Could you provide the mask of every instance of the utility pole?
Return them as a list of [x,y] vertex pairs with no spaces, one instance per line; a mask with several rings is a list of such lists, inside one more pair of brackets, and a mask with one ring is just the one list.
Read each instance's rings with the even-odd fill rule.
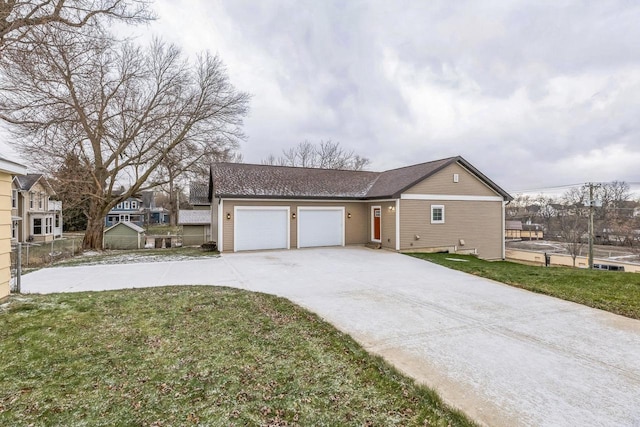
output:
[[588,264],[588,268],[592,270],[593,268],[593,263],[594,253],[593,249],[594,235],[594,210],[596,206],[596,202],[594,199],[594,189],[600,186],[600,184],[588,183],[589,189],[589,199],[588,203],[589,209],[589,220],[588,229],[589,245]]
[[594,229],[594,225],[593,221],[594,215],[594,201],[593,197],[594,189],[594,184],[589,182],[589,223],[588,227],[589,231],[589,252],[588,267],[591,271],[593,268],[593,251]]

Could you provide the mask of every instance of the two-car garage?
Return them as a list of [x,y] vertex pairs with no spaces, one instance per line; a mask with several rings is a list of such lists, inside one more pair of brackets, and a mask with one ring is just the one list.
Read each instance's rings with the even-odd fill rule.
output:
[[299,206],[293,210],[288,206],[234,206],[234,251],[274,249],[290,249],[291,233],[295,232],[297,236],[296,243],[298,248],[326,246],[345,246],[345,208],[341,206],[327,207]]

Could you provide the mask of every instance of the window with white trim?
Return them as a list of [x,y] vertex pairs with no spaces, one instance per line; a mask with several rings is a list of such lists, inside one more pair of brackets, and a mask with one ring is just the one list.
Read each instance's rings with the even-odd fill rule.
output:
[[431,205],[431,223],[434,224],[441,224],[445,223],[445,209],[444,205]]
[[32,227],[32,234],[35,235],[42,235],[42,218],[33,218]]
[[33,192],[29,192],[29,208],[32,209],[34,208],[34,194]]
[[13,221],[12,226],[12,239],[17,240],[18,236],[18,225],[17,221]]
[[43,208],[44,193],[39,193],[38,196],[38,207],[41,211]]
[[126,210],[130,209],[130,205],[129,201],[124,201],[123,204],[123,208]]
[[53,222],[51,217],[46,217],[45,220],[45,234],[52,234],[52,222]]
[[18,205],[18,191],[17,189],[13,189],[12,192],[12,209],[17,209]]
[[131,201],[131,209],[135,210],[136,209],[138,208],[137,203],[137,201]]

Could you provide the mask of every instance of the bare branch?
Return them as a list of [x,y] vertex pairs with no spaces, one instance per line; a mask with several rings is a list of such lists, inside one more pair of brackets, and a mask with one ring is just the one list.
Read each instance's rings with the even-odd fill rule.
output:
[[[243,137],[241,127],[248,108],[249,95],[236,90],[229,81],[221,59],[204,53],[192,64],[185,60],[178,48],[155,39],[148,49],[111,39],[98,27],[89,27],[80,32],[33,30],[29,36],[34,42],[32,52],[11,52],[1,64],[0,118],[9,123],[19,151],[44,170],[54,170],[72,155],[88,168],[91,181],[91,196],[87,214],[89,218],[87,234],[92,240],[84,243],[92,248],[101,245],[103,216],[116,204],[139,191],[159,183],[177,183],[186,174],[199,168],[220,156],[232,154]],[[130,183],[129,190],[115,196],[113,190],[123,182]]]
[[270,155],[261,163],[273,165],[332,169],[355,170],[364,170],[370,163],[369,159],[356,154],[352,151],[346,151],[340,147],[340,142],[334,142],[330,141],[321,141],[316,145],[306,141],[300,143],[296,146],[284,151],[278,159],[274,155]]

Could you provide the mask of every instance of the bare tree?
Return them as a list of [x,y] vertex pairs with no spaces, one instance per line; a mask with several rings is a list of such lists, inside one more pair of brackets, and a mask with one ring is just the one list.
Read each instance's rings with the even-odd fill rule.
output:
[[237,141],[244,137],[238,128],[238,132],[226,141],[212,140],[187,140],[170,152],[152,175],[151,186],[155,186],[165,194],[170,215],[170,226],[176,226],[179,207],[179,198],[191,181],[202,181],[208,174],[211,163],[222,161],[229,162],[236,162],[243,157],[234,150],[238,147]]
[[341,148],[339,142],[334,142],[330,141],[322,141],[316,145],[306,141],[300,143],[296,146],[287,150],[283,150],[283,154],[279,157],[275,157],[273,154],[264,159],[261,163],[270,165],[304,167],[331,169],[356,170],[363,170],[370,162],[370,160],[357,154],[353,151],[348,151]]
[[539,194],[534,200],[534,203],[539,207],[537,215],[543,224],[546,233],[550,235],[553,233],[552,227],[553,220],[557,215],[556,209],[552,206],[555,204],[555,200],[551,197],[545,196],[543,194]]
[[587,232],[587,219],[581,215],[569,214],[571,215],[562,215],[558,216],[559,230],[562,240],[565,244],[567,250],[571,256],[573,261],[573,267],[576,267],[576,257],[580,255],[585,242],[585,235]]
[[[14,51],[9,61],[3,61],[0,85],[5,89],[0,93],[0,118],[9,123],[19,150],[35,164],[51,170],[73,152],[91,173],[90,198],[87,229],[84,240],[84,248],[101,248],[105,214],[113,207],[133,194],[163,182],[149,180],[153,173],[176,152],[186,146],[217,141],[221,149],[232,146],[241,134],[240,128],[248,107],[248,95],[237,91],[230,83],[221,59],[204,53],[193,64],[186,61],[177,47],[155,40],[147,49],[115,41],[97,27],[84,27],[82,32],[31,31],[29,37],[36,38],[33,51]],[[128,191],[113,194],[117,183],[129,183]]]
[[16,43],[34,41],[28,37],[32,30],[54,25],[64,28],[73,29],[80,28],[99,18],[117,19],[135,23],[147,21],[153,18],[149,0],[8,0],[0,1],[0,50]]

